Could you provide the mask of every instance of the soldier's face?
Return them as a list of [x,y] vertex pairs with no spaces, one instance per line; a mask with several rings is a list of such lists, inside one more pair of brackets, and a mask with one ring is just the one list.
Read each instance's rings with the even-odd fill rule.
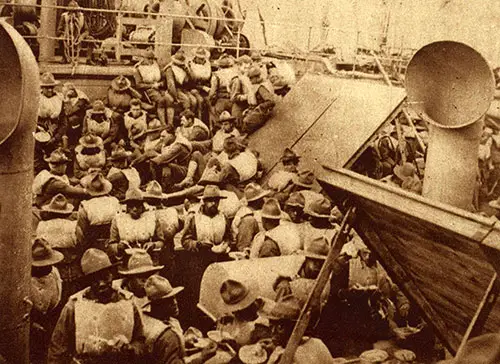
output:
[[130,278],[130,283],[129,281],[131,291],[135,296],[140,298],[145,296],[146,294],[144,287],[147,279],[151,276],[151,273],[147,273],[145,274],[137,275],[135,276]]
[[229,131],[230,133],[233,129],[233,126],[231,122],[223,122],[222,125],[223,130],[228,133]]
[[239,67],[241,73],[243,74],[247,74],[248,71],[250,67],[250,64],[246,63],[242,63]]
[[143,213],[144,211],[144,204],[140,201],[132,201],[127,204],[127,213],[129,213],[133,219],[139,219]]
[[46,97],[50,97],[54,95],[54,87],[42,87],[41,90],[42,94]]
[[204,210],[205,214],[211,217],[217,215],[219,206],[219,199],[208,199],[204,200]]
[[113,293],[112,283],[113,277],[110,271],[104,270],[105,271],[97,272],[91,283],[91,289],[98,301],[102,303],[106,303],[110,300]]
[[190,127],[193,123],[193,119],[189,118],[184,117],[186,116],[182,116],[181,119],[181,125],[185,127]]
[[139,105],[132,105],[130,108],[130,112],[133,117],[136,118],[141,115],[141,106]]
[[303,209],[299,206],[293,206],[285,205],[284,210],[290,217],[293,223],[301,223],[303,220]]

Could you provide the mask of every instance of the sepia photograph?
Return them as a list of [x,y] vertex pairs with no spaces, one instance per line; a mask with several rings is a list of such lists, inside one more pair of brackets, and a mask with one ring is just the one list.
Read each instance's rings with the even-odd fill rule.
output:
[[500,124],[500,18],[500,0],[0,0],[0,364],[500,364]]

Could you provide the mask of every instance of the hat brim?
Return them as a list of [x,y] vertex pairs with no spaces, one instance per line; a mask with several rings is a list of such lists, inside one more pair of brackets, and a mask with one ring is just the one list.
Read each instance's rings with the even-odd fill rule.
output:
[[237,119],[238,118],[234,117],[231,116],[230,118],[226,118],[222,120],[219,120],[219,123],[228,122],[234,123]]
[[247,202],[250,202],[258,200],[263,198],[271,194],[273,192],[269,190],[263,190],[259,195],[255,196],[250,199],[246,198]]
[[58,210],[50,208],[50,206],[49,205],[45,205],[41,207],[41,210],[47,212],[55,213],[63,215],[68,215],[72,214],[74,210],[74,206],[72,204],[68,203],[66,209],[64,210]]
[[151,305],[152,302],[157,301],[158,301],[176,296],[178,294],[185,289],[183,288],[185,287],[179,286],[178,287],[174,287],[170,293],[154,300],[150,300],[147,302],[142,306],[143,308],[148,306]]
[[138,268],[124,271],[120,270],[117,272],[121,275],[127,276],[138,275],[148,273],[157,272],[163,269],[165,265],[161,265],[159,266],[140,267]]
[[56,80],[56,81],[52,83],[53,82],[49,83],[40,83],[40,87],[54,87],[60,84],[60,82]]
[[132,154],[133,153],[128,152],[127,153],[123,153],[118,155],[108,157],[107,159],[110,161],[124,160],[130,158]]
[[498,201],[499,200],[491,200],[493,201],[489,201],[488,205],[493,208],[498,209],[500,210],[500,205]]
[[50,141],[51,137],[49,133],[44,131],[40,131],[33,134],[35,140],[40,143],[46,143]]
[[141,131],[140,133],[132,136],[131,137],[130,139],[135,140],[136,140],[146,135],[146,131]]
[[64,159],[56,161],[53,161],[50,157],[48,158],[44,158],[44,161],[51,164],[57,164],[55,165],[62,164],[66,164],[70,162],[70,160],[68,159]]
[[314,187],[314,183],[310,184],[307,184],[300,182],[297,176],[294,176],[292,179],[292,181],[295,185],[303,187],[310,189],[312,189]]
[[313,217],[320,218],[329,218],[332,216],[329,214],[319,214],[315,212],[308,210],[303,211],[308,215]]
[[123,262],[119,261],[118,262],[112,263],[111,264],[111,265],[101,268],[97,270],[86,273],[84,273],[84,276],[87,277],[91,276],[97,273],[98,273],[115,268],[115,267],[120,265]]
[[119,202],[124,203],[126,203],[124,204],[131,202],[140,202],[145,203],[144,198],[140,199],[136,198],[125,198]]
[[163,200],[168,198],[168,194],[164,193],[161,194],[161,196],[145,193],[143,195],[144,199],[155,200]]
[[107,180],[104,180],[104,189],[101,191],[94,191],[87,189],[87,193],[91,196],[98,197],[96,196],[101,196],[109,194],[112,191],[113,187],[113,186],[111,182]]
[[228,304],[223,301],[222,300],[222,305],[225,307],[227,312],[233,312],[242,310],[247,308],[250,306],[256,301],[258,297],[249,292],[242,300],[234,304]]
[[32,260],[32,266],[37,267],[41,267],[54,265],[60,262],[64,259],[64,255],[60,252],[53,250],[52,253],[51,257],[46,259],[40,260]]
[[280,216],[270,215],[262,213],[261,216],[262,218],[278,220],[282,219],[284,217],[283,212]]
[[198,199],[202,201],[205,200],[216,199],[218,200],[223,199],[227,199],[227,197],[225,196],[197,196]]

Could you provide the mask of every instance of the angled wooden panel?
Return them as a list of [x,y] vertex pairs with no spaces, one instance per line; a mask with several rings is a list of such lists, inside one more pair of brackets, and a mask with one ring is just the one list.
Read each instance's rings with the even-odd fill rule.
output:
[[[368,245],[379,254],[382,264],[414,303],[418,304],[427,317],[430,324],[434,325],[440,336],[452,351],[456,350],[486,290],[495,271],[491,265],[487,255],[496,252],[498,232],[493,219],[484,218],[450,206],[437,203],[346,170],[330,170],[319,177],[322,184],[347,192],[358,209],[360,217],[356,222],[355,227]],[[500,305],[498,301],[493,307],[483,328],[487,331],[497,331],[500,326]],[[485,253],[486,245],[489,252]],[[400,268],[394,269],[395,264]]]
[[250,137],[250,147],[260,151],[263,164],[267,171],[271,170],[276,163],[278,163],[284,148],[289,147],[293,147],[297,141],[303,135],[334,101],[338,94],[337,83],[337,79],[321,75],[305,74],[293,88],[276,107],[274,111],[274,115],[267,123]]

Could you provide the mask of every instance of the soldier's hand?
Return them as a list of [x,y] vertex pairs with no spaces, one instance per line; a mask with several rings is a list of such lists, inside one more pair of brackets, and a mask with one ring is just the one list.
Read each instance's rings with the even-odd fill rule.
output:
[[154,250],[155,246],[155,243],[153,242],[147,242],[143,245],[143,249],[147,251],[149,253],[150,253]]

